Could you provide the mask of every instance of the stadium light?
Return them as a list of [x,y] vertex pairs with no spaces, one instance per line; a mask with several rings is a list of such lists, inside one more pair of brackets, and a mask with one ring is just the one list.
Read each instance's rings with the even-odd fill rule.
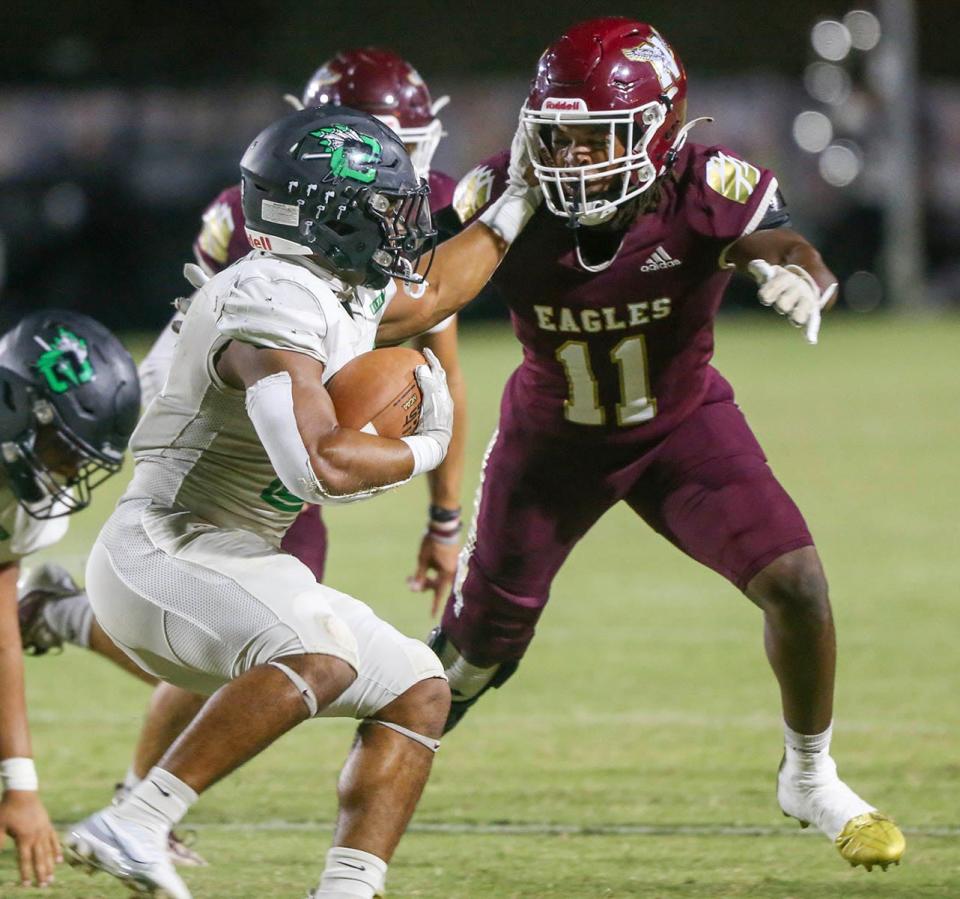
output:
[[834,143],[827,147],[819,157],[819,170],[822,177],[826,182],[836,187],[845,187],[854,181],[858,176],[862,168],[862,161],[860,149],[857,145],[846,141]]
[[879,42],[882,32],[880,22],[876,15],[869,11],[861,9],[850,10],[844,17],[842,24],[847,28],[853,48],[865,52],[874,49]]
[[837,106],[845,102],[850,95],[852,88],[850,75],[841,67],[833,64],[821,62],[816,62],[807,66],[804,75],[804,82],[807,92],[816,100],[827,105]]
[[843,290],[843,296],[848,307],[855,311],[864,313],[873,311],[880,306],[883,298],[883,285],[879,278],[872,272],[862,270],[854,273],[846,280]]
[[794,120],[793,127],[793,138],[800,148],[810,153],[820,153],[828,147],[833,137],[833,127],[829,118],[819,111],[807,110],[798,114]]
[[828,19],[819,21],[813,26],[810,37],[813,48],[818,55],[831,62],[838,62],[846,58],[850,51],[852,44],[851,34],[846,25],[838,21]]

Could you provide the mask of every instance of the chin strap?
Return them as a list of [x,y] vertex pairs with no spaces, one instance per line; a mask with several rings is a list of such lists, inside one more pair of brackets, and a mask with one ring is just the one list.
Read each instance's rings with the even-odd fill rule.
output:
[[288,93],[283,95],[283,100],[291,106],[295,110],[300,111],[306,108],[305,107],[301,100],[293,95]]
[[610,267],[617,258],[626,238],[626,233],[625,233],[612,257],[608,260],[599,263],[595,265],[588,264],[584,259],[581,249],[579,239],[579,226],[573,230],[575,250],[578,263],[583,269],[592,273],[596,273],[604,271]]
[[434,100],[431,106],[431,113],[435,118],[439,112],[450,103],[450,98],[448,95],[444,95]]
[[689,122],[681,128],[668,154],[669,162],[666,168],[670,168],[684,146],[686,144],[689,132],[698,124],[708,122],[714,122],[713,117],[703,116],[705,117],[698,117]]

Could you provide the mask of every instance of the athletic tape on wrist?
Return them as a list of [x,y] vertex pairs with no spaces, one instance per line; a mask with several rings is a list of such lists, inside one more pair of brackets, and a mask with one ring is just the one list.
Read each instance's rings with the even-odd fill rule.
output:
[[439,441],[425,433],[408,437],[399,438],[409,446],[414,458],[414,467],[410,477],[414,477],[425,472],[435,469],[443,460],[445,452]]
[[514,241],[539,206],[540,193],[532,188],[520,192],[515,189],[508,188],[478,219],[509,245]]
[[38,779],[36,769],[32,758],[17,757],[0,760],[0,780],[3,786],[3,790],[32,791],[38,791]]

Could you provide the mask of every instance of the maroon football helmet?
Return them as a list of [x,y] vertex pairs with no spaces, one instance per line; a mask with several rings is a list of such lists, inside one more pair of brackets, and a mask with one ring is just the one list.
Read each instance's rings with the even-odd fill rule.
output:
[[[616,207],[649,189],[671,166],[686,139],[686,75],[682,63],[666,40],[650,25],[621,17],[593,19],[573,26],[543,53],[522,112],[531,158],[550,211],[583,224],[595,224],[613,217]],[[551,152],[551,129],[557,125],[600,126],[608,128],[607,160],[586,165],[558,167]],[[614,179],[600,198],[588,188],[608,179]],[[616,153],[616,138],[623,144],[623,154]]]
[[411,146],[411,158],[420,177],[428,177],[432,157],[442,135],[442,126],[435,113],[446,104],[448,98],[444,97],[433,103],[427,86],[415,68],[403,58],[389,50],[368,47],[340,52],[321,66],[309,80],[303,94],[302,103],[305,107],[333,104],[350,107],[373,115],[398,134],[404,143]]

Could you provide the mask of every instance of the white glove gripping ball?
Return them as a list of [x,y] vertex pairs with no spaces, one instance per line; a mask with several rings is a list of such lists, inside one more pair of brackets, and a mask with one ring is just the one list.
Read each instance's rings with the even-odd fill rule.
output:
[[435,469],[444,459],[451,439],[454,409],[453,401],[448,389],[445,371],[434,353],[426,348],[424,354],[429,364],[416,366],[415,375],[422,394],[420,418],[415,435],[401,438],[410,447],[415,463],[410,477]]

